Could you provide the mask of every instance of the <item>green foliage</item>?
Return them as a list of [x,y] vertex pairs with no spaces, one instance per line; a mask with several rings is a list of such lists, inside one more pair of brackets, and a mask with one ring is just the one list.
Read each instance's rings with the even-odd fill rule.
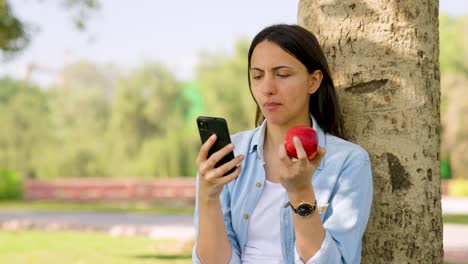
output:
[[9,55],[25,48],[29,43],[29,35],[25,32],[23,23],[17,18],[16,18],[12,12],[8,2],[5,0],[0,0],[0,51],[3,51],[5,56]]
[[444,214],[445,215],[442,215],[444,224],[459,224],[468,225],[468,215],[464,214]]
[[439,18],[440,42],[440,69],[442,74],[449,72],[456,72],[468,74],[468,49],[465,47],[468,47],[468,17],[450,17],[442,13]]
[[195,81],[187,83],[179,82],[166,66],[156,63],[147,63],[126,74],[121,74],[114,68],[81,61],[67,66],[62,70],[59,83],[45,90],[21,81],[6,79],[0,80],[0,119],[4,129],[0,130],[0,167],[12,168],[21,175],[41,178],[74,177],[169,177],[194,176],[196,172],[195,160],[201,145],[195,120],[198,115],[222,116],[227,119],[232,133],[253,128],[255,105],[248,89],[246,62],[248,42],[242,40],[236,44],[234,54],[230,56],[206,53],[200,60]]
[[255,103],[249,91],[247,76],[247,57],[249,44],[246,40],[241,40],[235,44],[234,55],[228,56],[217,54],[203,54],[197,67],[196,81],[200,88],[204,99],[205,108],[204,115],[218,116],[226,118],[228,122],[230,131],[232,133],[254,128],[255,112]]
[[451,17],[442,13],[439,17],[439,30],[440,52],[439,58],[441,77],[441,110],[443,116],[448,108],[448,95],[452,87],[454,81],[464,75],[468,77],[468,17]]
[[92,12],[100,8],[100,4],[98,0],[63,0],[63,5],[72,12],[72,18],[75,25],[77,29],[83,30],[86,26],[86,22],[90,17]]
[[16,173],[12,171],[4,169],[0,169],[0,200],[7,200],[18,199],[22,198],[23,187],[22,184],[22,178]]
[[[203,52],[197,65],[195,81],[185,83],[178,81],[168,68],[158,63],[147,63],[125,74],[110,65],[98,65],[88,62],[80,62],[67,66],[62,70],[58,84],[43,90],[30,83],[6,78],[0,80],[0,122],[2,126],[0,133],[0,167],[10,168],[22,176],[36,176],[40,178],[75,177],[169,177],[192,176],[196,175],[195,160],[201,144],[194,119],[199,115],[221,116],[227,119],[231,133],[254,128],[255,103],[249,91],[247,79],[247,63],[248,41],[240,40],[235,45],[233,55]],[[464,71],[467,60],[462,60],[464,37],[451,31],[466,26],[459,20],[441,16],[441,71]],[[444,159],[441,163],[441,178],[450,177],[450,169]],[[67,2],[72,5],[79,2],[87,5],[86,1],[78,0]],[[91,1],[88,6],[94,8],[96,1]]]
[[161,64],[146,64],[125,76],[111,70],[108,66],[104,67],[85,62],[68,65],[62,72],[60,83],[44,91],[25,82],[9,79],[0,80],[0,119],[4,128],[0,131],[0,166],[12,168],[25,176],[36,176],[40,178],[75,177],[126,177],[130,176],[149,177],[168,177],[195,176],[194,163],[199,146],[199,140],[195,126],[195,117],[202,107],[197,87],[192,84],[182,84]]
[[[20,51],[27,47],[30,42],[31,36],[31,32],[30,27],[18,18],[12,11],[8,0],[0,0],[0,54],[5,58],[11,58]],[[81,30],[85,28],[86,22],[90,17],[91,13],[99,9],[100,5],[98,0],[61,0],[61,5],[71,13],[73,22],[74,22],[76,28]]]
[[112,107],[108,133],[109,147],[109,154],[110,160],[108,170],[111,175],[139,175],[145,177],[155,176],[166,177],[193,176],[193,171],[195,156],[195,139],[196,132],[185,122],[191,108],[189,99],[185,96],[183,87],[165,66],[158,64],[147,64],[134,71],[128,76],[120,79],[117,84],[117,91]]
[[47,140],[49,132],[48,118],[49,114],[48,103],[46,95],[36,86],[25,82],[12,80],[13,79],[0,79],[0,123],[3,127],[0,131],[0,168],[9,168],[14,170],[23,175],[31,174],[35,174],[32,164],[35,157],[40,155],[47,144]]
[[[466,177],[466,167],[464,159],[465,153],[463,146],[466,145],[468,132],[466,124],[466,108],[468,100],[466,90],[468,83],[468,16],[460,17],[450,17],[441,13],[439,20],[440,60],[441,80],[440,78],[441,98],[440,110],[441,112],[442,136],[441,149],[441,178],[461,178]],[[445,160],[450,156],[452,160],[452,165],[459,164],[451,168]],[[461,193],[465,192],[460,190]]]
[[468,180],[464,179],[453,179],[455,180],[451,180],[449,185],[448,194],[449,196],[458,197],[468,197]]
[[441,179],[451,179],[452,177],[451,169],[449,160],[447,159],[442,159],[440,165],[440,175]]
[[104,131],[106,130],[109,117],[110,93],[111,95],[113,82],[109,79],[112,74],[104,71],[99,67],[93,64],[85,62],[80,62],[66,67],[61,74],[62,80],[58,85],[49,88],[48,92],[50,112],[49,114],[50,126],[49,140],[43,154],[35,158],[35,165],[41,177],[80,177],[100,176],[105,173],[104,166],[100,157],[104,156]]

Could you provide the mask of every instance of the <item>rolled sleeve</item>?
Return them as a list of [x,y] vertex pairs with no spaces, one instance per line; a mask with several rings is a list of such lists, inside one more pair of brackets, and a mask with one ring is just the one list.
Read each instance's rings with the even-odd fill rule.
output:
[[[326,230],[324,239],[318,252],[310,259],[305,264],[314,264],[333,263],[341,263],[341,255],[335,243],[328,232]],[[295,264],[304,264],[304,263],[301,259],[298,250],[295,244]]]
[[[241,264],[241,262],[240,258],[238,254],[236,254],[236,250],[233,246],[232,248],[232,252],[231,259],[230,258],[229,264]],[[196,253],[196,244],[195,244],[192,251],[192,260],[194,264],[202,264],[202,263],[199,259]]]
[[[360,263],[362,244],[362,239],[369,217],[371,206],[373,193],[371,168],[367,154],[356,156],[348,160],[340,174],[335,187],[335,191],[330,200],[329,207],[323,221],[323,225],[326,231],[325,237],[319,250],[306,264],[326,263],[333,264],[351,264]],[[295,264],[303,264],[296,249],[295,252]]]

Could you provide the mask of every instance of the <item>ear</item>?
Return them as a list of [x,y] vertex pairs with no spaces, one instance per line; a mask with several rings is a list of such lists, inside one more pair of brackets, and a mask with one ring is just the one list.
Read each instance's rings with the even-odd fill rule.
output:
[[320,87],[323,77],[323,75],[321,71],[320,70],[316,70],[310,74],[309,75],[309,88],[308,93],[311,94],[315,93],[318,89]]

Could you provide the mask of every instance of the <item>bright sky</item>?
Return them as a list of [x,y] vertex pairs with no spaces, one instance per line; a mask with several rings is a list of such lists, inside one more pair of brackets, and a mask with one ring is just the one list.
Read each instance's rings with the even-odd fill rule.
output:
[[[130,68],[147,61],[160,61],[174,70],[180,79],[191,79],[199,52],[203,49],[213,51],[230,52],[235,41],[242,37],[252,38],[261,28],[274,23],[296,23],[298,0],[244,0],[228,1],[206,0],[189,1],[179,0],[141,0],[137,1],[119,0],[100,0],[103,6],[88,22],[88,31],[78,32],[73,26],[70,14],[59,7],[56,0],[52,1],[26,0],[10,0],[14,12],[25,21],[40,27],[40,31],[34,35],[31,45],[21,54],[9,62],[0,62],[0,76],[11,75],[20,78],[25,64],[32,63],[42,68],[42,72],[37,71],[31,78],[43,84],[48,84],[54,80],[56,71],[66,64],[82,59],[102,63],[111,63]],[[440,0],[440,11],[454,15],[468,15],[468,1],[454,0]]]

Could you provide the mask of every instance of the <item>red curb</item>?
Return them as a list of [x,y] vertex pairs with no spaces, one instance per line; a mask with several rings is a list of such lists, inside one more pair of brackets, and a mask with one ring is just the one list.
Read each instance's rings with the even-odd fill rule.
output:
[[444,261],[450,262],[452,264],[467,264],[468,262],[468,249],[464,250],[449,250],[444,252]]
[[67,179],[40,181],[36,180],[27,180],[24,185],[24,192],[26,200],[54,200],[77,201],[98,201],[137,200],[150,200],[154,201],[159,200],[174,200],[195,201],[195,178],[180,179],[139,180],[120,179],[94,178],[92,179]]

